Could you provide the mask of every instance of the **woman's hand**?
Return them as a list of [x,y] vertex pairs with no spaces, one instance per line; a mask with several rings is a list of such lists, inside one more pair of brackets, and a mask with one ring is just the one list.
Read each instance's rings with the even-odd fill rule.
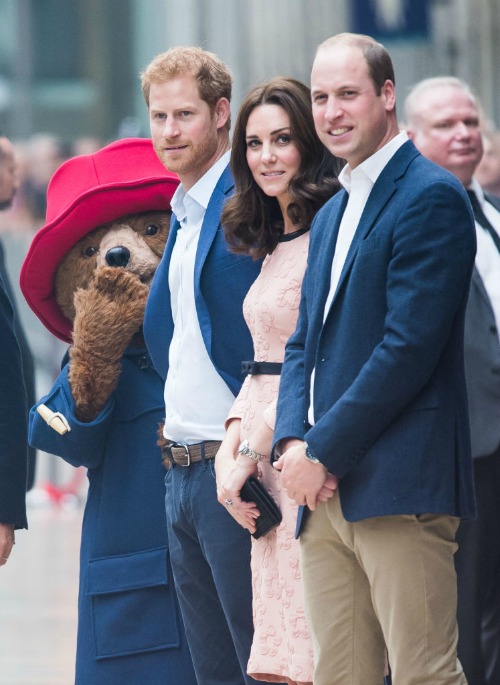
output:
[[242,501],[240,494],[241,489],[250,475],[256,474],[257,470],[256,464],[246,457],[240,455],[235,461],[233,458],[233,468],[227,471],[221,480],[221,484],[217,489],[218,501],[225,506],[227,510],[240,525],[252,533],[256,530],[255,521],[260,513],[255,503]]
[[240,495],[241,488],[249,476],[255,473],[257,469],[256,464],[246,457],[237,454],[240,441],[240,420],[236,419],[231,421],[227,429],[226,436],[220,447],[215,459],[216,484],[217,488],[217,499],[227,510],[240,525],[251,532],[255,532],[255,520],[260,513],[254,503],[242,501]]
[[266,459],[269,460],[273,442],[274,431],[265,421],[261,421],[249,436],[249,444],[252,449],[260,454],[265,455]]

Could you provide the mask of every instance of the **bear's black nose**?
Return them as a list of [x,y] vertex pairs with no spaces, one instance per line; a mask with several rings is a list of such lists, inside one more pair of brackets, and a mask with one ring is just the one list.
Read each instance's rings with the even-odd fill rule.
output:
[[125,267],[129,263],[130,257],[130,251],[125,247],[121,246],[117,246],[110,249],[106,254],[106,262],[108,266],[113,267]]

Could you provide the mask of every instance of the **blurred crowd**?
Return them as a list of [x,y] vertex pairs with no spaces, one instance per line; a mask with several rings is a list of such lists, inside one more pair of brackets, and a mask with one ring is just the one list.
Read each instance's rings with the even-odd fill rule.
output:
[[0,214],[0,232],[13,231],[34,232],[45,223],[46,195],[47,185],[53,173],[65,160],[76,155],[92,153],[102,146],[103,142],[96,137],[82,137],[70,142],[63,140],[56,135],[47,133],[38,133],[23,141],[13,141],[15,148],[19,182],[19,186],[11,210]]
[[[53,173],[65,160],[77,155],[93,153],[107,142],[91,136],[86,136],[70,141],[63,140],[54,134],[38,133],[23,141],[14,141],[19,179],[19,188],[11,209],[7,212],[0,213],[0,233],[9,232],[26,232],[30,234],[39,229],[45,223],[46,195],[47,185]],[[483,136],[484,154],[475,174],[482,187],[487,191],[500,197],[500,131],[490,121],[485,121],[483,128]]]
[[[34,367],[33,388],[29,399],[32,403],[51,386],[59,371],[60,362],[65,346],[45,329],[27,306],[19,290],[19,274],[22,263],[34,235],[45,223],[47,185],[56,169],[65,161],[72,156],[92,153],[104,144],[96,137],[83,137],[68,143],[54,134],[38,133],[23,141],[13,141],[17,173],[16,190],[11,205],[0,212],[0,245],[16,305],[20,326],[26,341],[28,358]],[[79,494],[83,496],[86,485],[83,472],[79,469],[75,471],[60,461],[49,458],[42,453],[35,457],[34,450],[30,450],[30,468],[28,502],[33,504],[77,502]]]

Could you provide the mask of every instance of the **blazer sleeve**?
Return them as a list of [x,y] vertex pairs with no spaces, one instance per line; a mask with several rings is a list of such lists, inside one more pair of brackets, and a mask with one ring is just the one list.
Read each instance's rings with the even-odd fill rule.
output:
[[2,342],[2,351],[0,358],[0,522],[14,524],[16,528],[27,528],[25,497],[26,493],[28,448],[27,439],[27,403],[20,351],[14,328],[14,317],[12,305],[6,293],[2,279],[0,277],[0,338]]
[[281,376],[277,404],[274,438],[273,455],[278,441],[287,438],[303,439],[306,431],[306,417],[307,409],[306,405],[309,395],[306,388],[305,366],[304,362],[305,352],[305,345],[308,327],[307,298],[309,271],[308,267],[303,278],[301,299],[296,329],[287,342]]

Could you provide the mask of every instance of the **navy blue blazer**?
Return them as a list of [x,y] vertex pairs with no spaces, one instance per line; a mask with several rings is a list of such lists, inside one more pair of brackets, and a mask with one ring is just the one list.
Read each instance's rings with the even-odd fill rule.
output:
[[27,482],[28,450],[27,433],[27,400],[24,382],[20,350],[15,333],[13,307],[0,276],[0,338],[2,346],[0,357],[0,523],[14,524],[15,528],[27,528],[25,499]]
[[[244,320],[242,310],[243,299],[260,270],[261,262],[230,253],[225,241],[220,219],[223,206],[233,192],[234,186],[229,167],[226,167],[213,192],[203,222],[195,262],[194,284],[196,308],[203,339],[210,358],[215,368],[236,397],[242,383],[241,361],[245,359],[253,359],[253,346],[249,330]],[[146,308],[144,327],[146,343],[155,367],[165,381],[168,370],[168,355],[174,328],[172,316],[168,275],[171,256],[180,224],[173,214],[170,233],[162,260],[154,276]]]
[[[304,279],[297,331],[288,342],[279,393],[275,441],[288,437],[304,438],[325,466],[340,479],[339,490],[344,517],[351,521],[384,515],[438,513],[469,517],[475,513],[463,352],[464,317],[475,252],[474,221],[465,191],[456,178],[422,156],[409,140],[399,149],[381,173],[372,190],[348,254],[328,317],[323,325],[323,311],[329,289],[332,261],[340,220],[348,197],[344,190],[336,195],[319,211],[312,225],[308,268]],[[316,368],[314,391],[315,426],[307,425],[311,371]]]

